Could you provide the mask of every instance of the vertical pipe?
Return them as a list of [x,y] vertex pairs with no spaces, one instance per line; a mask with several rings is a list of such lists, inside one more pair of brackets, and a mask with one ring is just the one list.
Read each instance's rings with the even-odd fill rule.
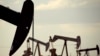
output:
[[[33,17],[32,28],[32,37],[34,40],[34,4],[33,6]],[[34,42],[32,42],[32,51],[34,54]],[[33,54],[33,56],[34,56],[34,55]]]
[[[32,37],[34,40],[34,19],[33,17],[32,28]],[[32,40],[32,51],[34,54],[34,42]],[[33,56],[34,56],[34,55],[33,54]]]

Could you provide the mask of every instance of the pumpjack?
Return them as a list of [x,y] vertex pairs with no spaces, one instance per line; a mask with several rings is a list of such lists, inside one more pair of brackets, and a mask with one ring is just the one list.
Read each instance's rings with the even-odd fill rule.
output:
[[9,54],[9,56],[11,56],[17,51],[24,41],[28,34],[31,26],[32,20],[33,22],[34,10],[34,5],[32,1],[30,0],[26,0],[23,5],[23,7],[21,13],[19,12],[14,11],[8,8],[1,5],[0,6],[0,19],[5,20],[5,21],[10,23],[16,26],[17,26],[17,27],[14,38],[12,44]]
[[[32,41],[37,43],[33,56],[35,56],[37,48],[38,50],[38,55],[41,56],[42,56],[40,49],[40,44],[44,45],[46,47],[45,51],[47,51],[49,47],[49,42],[45,43],[36,39],[30,37],[27,39],[27,43],[29,43],[29,40],[33,40]],[[26,45],[29,47],[30,44]]]
[[89,53],[87,52],[96,50],[97,51],[97,55],[99,56],[100,53],[98,45],[96,45],[96,48],[90,48],[77,50],[77,55],[78,56],[78,55],[81,56],[81,52],[85,52],[85,55],[88,56],[89,56]]
[[81,41],[80,36],[77,36],[77,38],[66,37],[57,35],[54,35],[53,39],[50,39],[51,42],[54,42],[59,39],[64,40],[64,43],[61,55],[60,56],[64,55],[63,54],[64,48],[67,48],[65,49],[66,51],[66,56],[68,56],[68,52],[67,45],[67,41],[72,41],[77,43],[77,47],[76,48],[78,49],[81,43]]

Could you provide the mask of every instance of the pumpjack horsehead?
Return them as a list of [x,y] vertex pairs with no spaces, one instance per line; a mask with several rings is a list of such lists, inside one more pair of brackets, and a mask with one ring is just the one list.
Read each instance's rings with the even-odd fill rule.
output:
[[97,44],[95,48],[93,48],[81,49],[77,50],[77,56],[81,56],[81,52],[85,52],[85,55],[88,56],[89,56],[89,53],[87,52],[96,50],[97,51],[97,55],[99,56],[100,52],[99,50],[99,46]]
[[[60,56],[64,55],[63,54],[64,48],[66,48],[66,56],[68,56],[67,44],[67,40],[68,41],[76,42],[77,44],[76,48],[78,49],[79,48],[81,43],[81,39],[80,36],[76,36],[78,37],[76,38],[67,37],[56,35],[55,34],[52,40],[50,36],[50,42],[54,42],[59,39],[64,40],[65,43],[64,43],[61,55]],[[55,53],[53,52],[57,50],[54,48],[50,50],[51,54],[51,56],[55,56],[56,55],[57,56],[56,51],[55,54],[53,54]]]
[[34,5],[32,1],[30,0],[26,0],[23,5],[23,7],[21,13],[14,11],[1,5],[0,6],[0,19],[4,20],[8,22],[17,26],[16,32],[14,37],[10,51],[9,56],[11,56],[17,51],[24,41],[28,34],[30,29],[31,24],[33,19],[34,13]]

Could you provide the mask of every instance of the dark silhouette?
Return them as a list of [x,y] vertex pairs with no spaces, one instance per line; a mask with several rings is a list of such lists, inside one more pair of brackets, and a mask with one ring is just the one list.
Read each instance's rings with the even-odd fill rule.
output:
[[63,36],[55,35],[53,39],[50,39],[51,42],[54,42],[59,39],[64,40],[65,43],[64,43],[62,51],[61,56],[63,55],[64,48],[67,48],[65,49],[66,51],[66,56],[68,56],[68,50],[67,45],[67,41],[72,41],[77,43],[77,48],[76,46],[77,50],[79,48],[81,44],[81,40],[80,36],[76,36],[78,37],[76,38],[65,37]]
[[49,42],[45,43],[36,39],[31,38],[29,37],[27,41],[28,43],[30,39],[31,41],[32,39],[32,41],[37,43],[34,53],[34,55],[32,56],[35,56],[36,52],[37,48],[38,50],[38,56],[42,56],[41,53],[40,48],[40,44],[44,45],[46,48],[45,50],[47,51],[49,47]]
[[5,6],[0,5],[0,19],[2,19],[17,26],[21,25],[20,24],[19,21],[20,23],[19,19],[20,21],[20,13],[14,11],[9,9],[10,8],[3,7]]
[[49,50],[51,52],[51,56],[57,56],[56,51],[56,50],[57,49],[53,48]]
[[99,49],[98,45],[96,45],[96,48],[90,48],[77,50],[77,55],[78,56],[78,55],[81,56],[81,52],[85,52],[85,55],[88,56],[89,56],[89,53],[87,52],[96,50],[98,55],[99,55],[100,52]]
[[55,42],[57,39],[61,39],[65,41],[70,41],[78,43],[77,44],[76,48],[78,49],[79,48],[81,44],[81,40],[80,36],[77,36],[77,38],[66,37],[64,36],[54,35],[54,38],[50,41]]
[[16,12],[5,7],[1,5],[0,6],[0,18],[4,20],[17,26],[16,32],[14,37],[10,52],[9,54],[10,56],[14,54],[24,41],[27,36],[28,33],[33,19],[34,14],[33,16],[34,10],[34,5],[32,1],[30,0],[26,0],[23,5],[22,12],[20,13]]
[[33,54],[31,51],[31,48],[27,48],[27,50],[25,50],[23,56],[29,56]]

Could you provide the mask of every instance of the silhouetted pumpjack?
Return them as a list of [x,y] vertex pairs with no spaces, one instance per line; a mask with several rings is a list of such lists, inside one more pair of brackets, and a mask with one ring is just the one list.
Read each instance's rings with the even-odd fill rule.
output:
[[33,16],[34,12],[34,5],[32,1],[30,0],[26,0],[23,5],[23,7],[21,13],[16,12],[5,7],[1,5],[0,6],[0,19],[2,19],[17,26],[16,32],[14,37],[13,41],[9,55],[10,56],[14,54],[24,41],[27,36],[28,33],[33,19],[34,14]]
[[89,56],[89,53],[87,52],[96,50],[97,51],[97,55],[99,55],[100,52],[99,49],[98,45],[96,45],[96,48],[90,48],[77,50],[77,55],[78,56],[78,55],[81,56],[81,52],[85,52],[85,55],[88,56]]
[[28,43],[30,39],[31,41],[32,39],[32,41],[37,43],[33,56],[35,56],[37,48],[38,50],[38,55],[41,56],[42,56],[41,53],[40,49],[40,45],[38,44],[41,44],[45,46],[47,48],[45,50],[47,51],[49,47],[49,42],[45,43],[36,39],[34,39],[30,37],[29,37],[27,41]]
[[66,56],[68,56],[67,43],[66,41],[72,41],[77,43],[77,47],[76,48],[78,49],[81,43],[80,35],[79,37],[78,35],[76,39],[74,38],[67,37],[56,35],[55,35],[53,39],[49,40],[52,42],[54,42],[58,39],[60,39],[64,40],[65,43],[64,43],[62,51],[61,56],[63,55],[64,47],[66,48]]

